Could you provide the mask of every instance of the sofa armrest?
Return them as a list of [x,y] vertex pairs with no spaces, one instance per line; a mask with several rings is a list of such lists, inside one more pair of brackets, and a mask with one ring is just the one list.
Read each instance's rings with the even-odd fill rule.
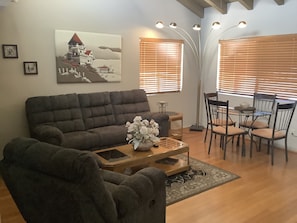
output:
[[169,119],[169,115],[165,113],[155,112],[151,112],[152,116],[151,118],[155,120],[163,120],[168,121]]
[[165,180],[166,176],[164,172],[156,168],[152,167],[148,167],[139,171],[133,175],[125,178],[119,185],[117,189],[113,191],[112,195],[116,203],[119,217],[127,216],[136,211],[134,210],[140,210],[151,209],[159,210],[157,218],[162,218],[163,214],[165,219],[166,196],[165,187]]
[[152,112],[151,115],[151,119],[155,120],[159,125],[159,137],[168,137],[169,133],[169,115],[164,113],[156,112]]
[[33,130],[34,137],[41,141],[56,145],[62,145],[64,138],[63,132],[59,129],[53,126],[45,125],[37,125]]

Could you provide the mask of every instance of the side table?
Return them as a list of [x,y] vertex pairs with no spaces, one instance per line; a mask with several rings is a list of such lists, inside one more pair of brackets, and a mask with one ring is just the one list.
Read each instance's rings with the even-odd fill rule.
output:
[[[182,113],[172,112],[167,112],[165,113],[169,115],[169,137],[171,137],[175,139],[182,140],[183,130],[183,115]],[[180,122],[176,125],[178,126],[173,126],[173,122]]]

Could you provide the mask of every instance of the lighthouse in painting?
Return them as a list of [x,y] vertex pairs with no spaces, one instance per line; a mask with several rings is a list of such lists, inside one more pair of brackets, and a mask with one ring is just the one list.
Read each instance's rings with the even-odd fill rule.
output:
[[67,59],[71,61],[75,62],[80,65],[92,64],[94,60],[95,59],[91,50],[87,50],[85,46],[76,33],[74,33],[74,34],[68,43],[68,46]]

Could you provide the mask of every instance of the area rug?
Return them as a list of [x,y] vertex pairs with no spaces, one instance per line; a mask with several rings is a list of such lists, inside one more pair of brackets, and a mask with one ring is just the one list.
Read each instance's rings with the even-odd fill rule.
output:
[[[210,189],[239,178],[239,176],[234,174],[230,172],[206,163],[190,157],[190,164],[191,168],[188,171],[168,177],[166,181],[166,204],[170,205],[177,202]],[[179,155],[178,159],[182,159],[186,160],[186,155]]]

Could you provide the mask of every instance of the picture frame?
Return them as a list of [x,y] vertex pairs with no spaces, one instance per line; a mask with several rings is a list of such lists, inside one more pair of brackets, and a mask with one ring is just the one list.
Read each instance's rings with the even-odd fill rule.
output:
[[16,44],[3,44],[2,46],[3,58],[18,58],[18,49]]
[[[56,61],[56,67],[57,83],[104,83],[121,82],[122,74],[121,68],[122,60],[122,39],[121,35],[75,31],[67,30],[55,30]],[[80,46],[80,51],[76,50],[78,45]]]
[[24,70],[24,74],[27,75],[34,75],[38,74],[38,69],[37,62],[35,61],[25,61],[27,62],[23,62]]

